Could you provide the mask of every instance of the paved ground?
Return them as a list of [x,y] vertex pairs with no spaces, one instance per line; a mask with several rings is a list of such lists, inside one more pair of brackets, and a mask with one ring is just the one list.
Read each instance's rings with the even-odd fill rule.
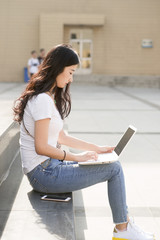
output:
[[[68,120],[69,132],[73,135],[80,138],[100,144],[106,144],[115,145],[129,124],[136,126],[139,130],[128,146],[126,150],[122,155],[120,159],[124,169],[126,181],[127,197],[127,201],[131,215],[135,218],[136,222],[146,230],[155,232],[158,240],[160,239],[160,189],[159,185],[160,181],[160,95],[160,89],[111,88],[103,86],[89,85],[77,85],[72,85],[72,93],[73,105],[72,112]],[[106,183],[102,183],[75,193],[75,199],[76,225],[77,240],[88,240],[111,239],[113,226],[107,195],[107,188]]]
[[[101,86],[88,84],[72,84],[71,88],[73,105],[71,114],[66,121],[70,134],[80,138],[100,144],[106,144],[115,145],[129,124],[135,125],[139,130],[132,140],[123,154],[120,159],[124,169],[126,181],[127,198],[130,214],[134,216],[137,223],[147,230],[155,232],[158,240],[160,240],[160,189],[159,185],[160,181],[160,106],[160,89],[130,88],[109,88],[105,86]],[[107,196],[107,186],[105,182],[83,190],[75,192],[74,196],[75,208],[75,213],[77,240],[100,240],[111,239],[113,227],[112,219]],[[0,99],[1,115],[0,113],[1,122],[0,133],[2,133],[12,119],[11,108],[13,101],[24,88],[24,84],[6,84],[0,83]]]

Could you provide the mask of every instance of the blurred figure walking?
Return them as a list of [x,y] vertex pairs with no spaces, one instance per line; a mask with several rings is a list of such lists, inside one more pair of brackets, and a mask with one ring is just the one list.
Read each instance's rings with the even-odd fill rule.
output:
[[46,53],[45,54],[45,49],[41,48],[40,51],[40,56],[38,57],[39,63],[40,65],[42,63],[45,57]]
[[38,72],[39,61],[37,57],[37,53],[34,49],[31,53],[31,57],[28,61],[28,74],[29,78],[31,78],[33,74]]

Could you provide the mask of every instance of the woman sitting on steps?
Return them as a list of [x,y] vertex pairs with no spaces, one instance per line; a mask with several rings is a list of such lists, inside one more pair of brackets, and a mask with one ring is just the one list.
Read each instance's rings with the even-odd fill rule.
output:
[[[31,185],[35,191],[49,193],[59,193],[76,191],[98,183],[106,181],[108,185],[108,196],[115,226],[113,233],[113,240],[154,240],[154,235],[143,231],[128,217],[124,177],[122,167],[119,161],[109,164],[81,166],[77,162],[93,159],[96,161],[99,153],[108,153],[113,151],[115,147],[103,146],[99,146],[71,136],[65,133],[63,129],[63,120],[69,115],[71,108],[71,102],[69,88],[73,80],[73,75],[79,63],[79,58],[76,52],[68,45],[58,45],[48,53],[40,67],[38,73],[34,74],[28,84],[25,90],[20,97],[16,100],[14,108],[14,120],[21,123],[20,132],[20,148],[23,172],[26,174]],[[62,150],[56,147],[58,143],[77,149],[85,150],[85,152],[76,154]]]

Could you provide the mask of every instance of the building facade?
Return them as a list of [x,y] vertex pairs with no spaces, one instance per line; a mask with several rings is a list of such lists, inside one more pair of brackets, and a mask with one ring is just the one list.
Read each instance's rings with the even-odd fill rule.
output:
[[35,49],[38,53],[40,48],[44,48],[48,51],[54,46],[61,43],[70,43],[77,51],[81,59],[81,64],[76,74],[99,74],[117,76],[144,76],[148,75],[155,76],[160,76],[160,0],[107,0],[62,0],[58,1],[52,0],[0,0],[0,6],[0,81],[11,82],[22,82],[24,78],[23,73],[24,67],[27,66],[27,62],[30,57],[30,52]]

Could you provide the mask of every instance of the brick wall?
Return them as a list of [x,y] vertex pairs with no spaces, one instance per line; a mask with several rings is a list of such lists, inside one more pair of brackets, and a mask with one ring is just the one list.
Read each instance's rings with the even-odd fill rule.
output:
[[[19,0],[0,0],[0,45],[0,81],[12,81],[19,82],[23,81],[23,68],[27,65],[27,61],[30,56],[30,51],[34,49],[38,51],[41,46],[48,50],[55,44],[65,41],[64,25],[66,20],[73,24],[84,24],[88,21],[89,25],[94,29],[93,44],[93,74],[121,75],[160,75],[160,63],[159,59],[160,53],[160,0],[114,0],[80,0],[63,0],[59,1],[47,0],[41,0],[35,1],[29,0],[25,1]],[[92,25],[93,20],[90,16],[88,19],[87,16],[96,15],[104,17],[104,24],[101,26]],[[141,40],[147,38],[153,40],[153,48],[145,49],[141,47]],[[62,13],[61,18],[51,18],[52,15]],[[74,19],[77,14],[77,21]]]

